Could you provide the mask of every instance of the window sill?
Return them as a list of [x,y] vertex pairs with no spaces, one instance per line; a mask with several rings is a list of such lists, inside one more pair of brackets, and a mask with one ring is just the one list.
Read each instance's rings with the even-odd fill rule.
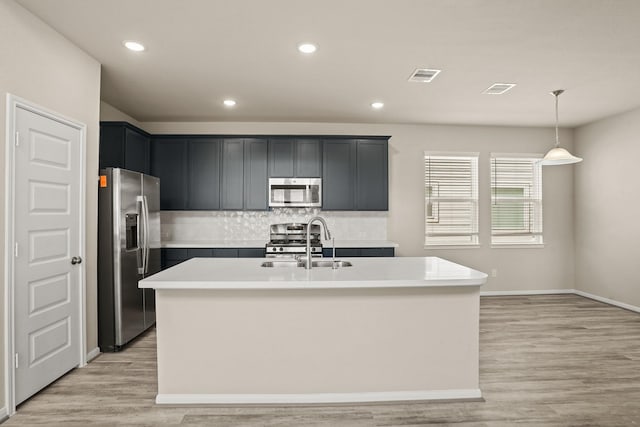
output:
[[527,249],[543,249],[544,247],[544,243],[536,244],[527,243],[525,244],[514,243],[508,244],[502,243],[500,244],[491,244],[491,248],[500,249],[515,249],[513,248],[520,249],[518,248]]
[[474,249],[479,248],[482,246],[479,244],[469,244],[465,245],[424,245],[424,249],[438,249],[436,250],[445,249]]

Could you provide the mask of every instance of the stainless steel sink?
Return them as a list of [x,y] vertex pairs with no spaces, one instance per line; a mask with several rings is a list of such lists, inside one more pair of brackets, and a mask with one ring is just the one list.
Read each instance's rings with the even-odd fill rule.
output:
[[[298,261],[294,260],[276,260],[272,261],[266,261],[261,264],[261,267],[278,268],[305,267],[306,261],[302,260]],[[312,263],[312,268],[317,267],[327,267],[335,269],[344,267],[348,267],[352,266],[352,262],[336,260],[335,262],[332,260],[313,260]]]
[[273,261],[266,261],[261,264],[261,267],[278,268],[283,267],[287,268],[292,267],[303,267],[304,265],[305,264],[296,260],[275,260]]
[[[353,264],[347,261],[342,261],[336,260],[335,262],[331,260],[326,260],[318,261],[320,260],[316,261],[312,261],[312,268],[315,267],[327,267],[334,268],[349,267]],[[303,266],[307,263],[303,262],[302,265]]]

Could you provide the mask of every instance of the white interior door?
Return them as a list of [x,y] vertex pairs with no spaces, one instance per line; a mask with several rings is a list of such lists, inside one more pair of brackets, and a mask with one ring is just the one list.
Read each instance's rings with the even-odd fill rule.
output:
[[17,106],[15,112],[16,145],[14,149],[14,230],[15,248],[13,293],[14,297],[14,334],[16,359],[15,382],[15,405],[20,403],[80,363],[80,291],[82,266],[80,257],[81,215],[81,130]]

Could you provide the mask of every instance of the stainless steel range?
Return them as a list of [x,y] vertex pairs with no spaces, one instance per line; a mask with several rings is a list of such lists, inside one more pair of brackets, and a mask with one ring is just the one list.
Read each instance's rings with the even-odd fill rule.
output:
[[[270,227],[270,241],[266,245],[266,257],[306,255],[306,242],[307,224],[301,223],[286,223],[284,224],[272,224]],[[320,238],[320,234],[321,230],[319,225],[312,225],[310,230],[311,242],[311,252],[313,256],[322,256],[322,244]]]

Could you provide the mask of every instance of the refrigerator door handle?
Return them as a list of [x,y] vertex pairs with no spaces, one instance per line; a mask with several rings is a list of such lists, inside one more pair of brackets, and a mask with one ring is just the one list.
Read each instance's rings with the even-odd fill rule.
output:
[[145,227],[145,213],[144,200],[143,196],[137,196],[136,199],[138,206],[138,213],[137,240],[138,253],[137,257],[138,261],[138,274],[142,275],[145,271],[145,236],[146,232]]
[[150,235],[149,226],[149,208],[148,203],[147,196],[142,196],[143,200],[144,216],[143,220],[144,222],[144,235],[143,264],[144,274],[148,274],[150,249],[149,246],[149,233]]

